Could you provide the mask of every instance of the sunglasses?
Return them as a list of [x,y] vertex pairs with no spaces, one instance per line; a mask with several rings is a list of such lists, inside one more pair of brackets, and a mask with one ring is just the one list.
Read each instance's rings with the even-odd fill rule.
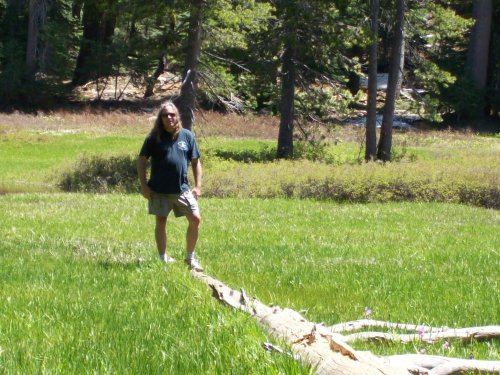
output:
[[170,117],[176,117],[176,113],[163,113],[162,112],[161,117],[165,118]]

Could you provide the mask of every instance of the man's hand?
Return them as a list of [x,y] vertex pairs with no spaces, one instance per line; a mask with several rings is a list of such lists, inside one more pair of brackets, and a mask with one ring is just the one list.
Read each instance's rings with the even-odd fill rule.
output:
[[141,189],[141,193],[147,200],[151,199],[152,194],[151,190],[147,184],[146,171],[147,158],[144,156],[139,156],[137,163],[137,170],[139,178]]
[[195,187],[191,190],[194,197],[197,199],[201,196],[202,174],[202,168],[201,163],[199,159],[191,159],[191,164],[193,172],[194,180],[195,184],[194,185]]
[[191,191],[195,199],[198,199],[201,194],[201,188],[199,187],[194,187]]
[[149,187],[148,185],[144,185],[146,186],[141,186],[141,193],[143,197],[149,200],[152,196],[152,191]]

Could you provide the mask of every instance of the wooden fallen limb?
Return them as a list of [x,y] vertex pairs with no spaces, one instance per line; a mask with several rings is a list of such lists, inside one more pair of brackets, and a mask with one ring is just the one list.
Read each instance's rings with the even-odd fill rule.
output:
[[492,374],[500,374],[500,361],[492,361],[470,360],[437,356],[414,354],[406,354],[404,355],[400,355],[387,357],[388,362],[394,365],[405,366],[413,366],[413,368],[418,368],[420,372],[413,372],[417,374],[440,375],[460,374],[467,371],[471,371]]
[[[359,374],[402,375],[443,375],[458,374],[464,371],[486,371],[490,374],[500,374],[500,361],[477,361],[425,355],[406,355],[379,357],[370,352],[354,350],[347,342],[356,340],[377,337],[384,340],[422,339],[424,331],[436,338],[485,338],[498,337],[500,330],[498,326],[457,329],[437,328],[433,327],[365,320],[345,323],[329,327],[307,321],[303,316],[294,310],[266,305],[254,298],[249,298],[243,289],[239,291],[230,288],[221,282],[201,272],[192,271],[193,275],[208,285],[216,299],[236,309],[246,312],[259,321],[274,337],[284,340],[291,348],[295,357],[312,365],[318,375],[355,375]],[[357,333],[347,336],[342,335],[341,332],[374,326],[419,331],[417,335],[413,334],[401,335],[381,332]],[[262,346],[267,350],[285,354],[290,354],[275,345],[267,343]]]
[[371,328],[375,327],[378,328],[395,329],[411,331],[415,331],[424,330],[427,332],[434,331],[432,332],[437,332],[441,330],[446,330],[449,328],[447,327],[438,328],[425,325],[419,325],[402,323],[398,323],[382,321],[370,319],[362,319],[353,321],[340,323],[327,328],[332,332],[347,332],[367,328]]
[[345,342],[352,342],[357,340],[370,341],[387,341],[410,342],[420,340],[429,343],[438,340],[456,339],[469,340],[473,339],[478,340],[485,340],[500,337],[500,326],[487,326],[485,327],[475,327],[455,329],[448,329],[444,330],[409,334],[387,333],[379,332],[361,332],[349,335],[344,337]]
[[447,339],[478,340],[488,340],[496,337],[500,337],[500,326],[491,326],[460,328],[438,327],[400,323],[396,323],[367,319],[363,319],[355,321],[343,323],[328,327],[329,331],[338,333],[351,331],[366,328],[383,328],[385,329],[413,331],[415,333],[409,334],[388,333],[378,332],[361,332],[350,335],[344,337],[345,342],[351,342],[356,340],[375,341],[392,341],[409,342],[417,340],[428,342]]

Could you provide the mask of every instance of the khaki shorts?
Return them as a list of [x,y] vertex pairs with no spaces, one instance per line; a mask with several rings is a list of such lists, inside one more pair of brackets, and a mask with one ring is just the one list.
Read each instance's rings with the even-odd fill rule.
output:
[[199,208],[198,203],[191,191],[181,193],[179,194],[159,194],[153,192],[148,204],[148,210],[149,214],[167,217],[173,209],[175,217],[185,216],[191,214],[199,214]]

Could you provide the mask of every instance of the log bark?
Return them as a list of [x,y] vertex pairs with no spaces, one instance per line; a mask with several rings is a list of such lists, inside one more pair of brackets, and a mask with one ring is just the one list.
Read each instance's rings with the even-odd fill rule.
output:
[[368,319],[342,323],[327,328],[333,333],[337,333],[375,327],[387,329],[413,331],[414,333],[403,334],[378,332],[361,332],[342,337],[345,342],[351,342],[356,340],[387,341],[392,341],[409,342],[419,340],[429,342],[437,340],[455,339],[468,340],[487,340],[500,337],[500,326],[489,326],[461,328],[435,327],[430,326],[388,322]]
[[372,341],[387,341],[410,342],[418,340],[430,343],[437,340],[457,339],[461,339],[466,341],[474,339],[477,340],[485,340],[500,337],[500,327],[496,326],[491,326],[487,327],[478,327],[454,329],[450,329],[439,332],[432,332],[420,334],[419,333],[411,334],[383,333],[385,332],[363,332],[357,333],[344,337],[344,342],[352,342],[357,340]]
[[[478,327],[459,329],[438,328],[427,326],[386,322],[367,319],[344,323],[329,327],[311,322],[294,310],[266,305],[255,298],[249,298],[243,289],[238,291],[227,286],[220,281],[202,272],[191,271],[193,275],[211,288],[214,298],[227,305],[251,315],[275,337],[283,340],[291,347],[295,358],[300,359],[314,367],[317,375],[345,375],[370,374],[405,375],[411,374],[432,375],[442,375],[457,374],[463,371],[487,371],[492,374],[500,374],[500,361],[482,361],[423,355],[402,355],[379,357],[370,352],[354,350],[348,343],[349,339],[359,334],[343,336],[340,332],[375,326],[410,330],[427,331],[439,338],[447,337],[472,339],[498,337],[500,333],[500,326]],[[269,343],[264,343],[263,347],[267,350],[287,354],[284,350]],[[422,339],[422,334],[417,334],[418,339]],[[385,333],[376,333],[384,337]]]
[[298,313],[291,309],[267,306],[256,299],[249,299],[243,290],[239,292],[226,286],[221,282],[202,273],[192,272],[195,276],[207,284],[212,290],[213,296],[220,301],[236,309],[242,310],[251,315],[267,328],[272,335],[285,341],[299,358],[316,368],[316,374],[325,375],[369,374],[404,375],[409,374],[406,368],[389,365],[383,360],[369,353],[356,351],[348,345],[338,339],[339,335],[328,331],[325,327],[308,321]]
[[426,355],[414,354],[404,354],[406,355],[391,356],[387,358],[389,363],[395,365],[406,366],[413,365],[413,369],[412,373],[416,374],[437,375],[443,375],[460,374],[467,371],[482,372],[490,374],[500,374],[500,361],[465,360],[465,359]]

